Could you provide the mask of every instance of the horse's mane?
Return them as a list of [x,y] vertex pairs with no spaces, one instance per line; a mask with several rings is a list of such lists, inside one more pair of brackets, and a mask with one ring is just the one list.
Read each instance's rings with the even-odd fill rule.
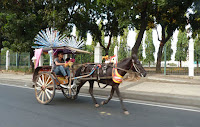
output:
[[120,61],[118,64],[123,63],[123,62],[128,60],[129,59],[131,58],[129,57],[127,58],[126,58]]

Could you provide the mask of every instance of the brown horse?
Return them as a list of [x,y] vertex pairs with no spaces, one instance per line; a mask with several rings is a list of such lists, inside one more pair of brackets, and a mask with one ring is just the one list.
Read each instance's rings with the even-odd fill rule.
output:
[[[106,67],[106,72],[105,74],[105,69],[101,69],[106,65],[102,63],[102,67],[97,70],[93,73],[88,81],[89,81],[90,86],[89,87],[89,92],[94,102],[96,107],[99,107],[99,105],[94,97],[93,93],[93,89],[94,81],[97,81],[104,84],[112,86],[110,97],[106,100],[101,103],[103,105],[108,103],[112,97],[114,93],[115,90],[118,96],[123,110],[125,114],[130,114],[124,106],[122,98],[120,94],[119,87],[120,84],[113,81],[111,77],[112,76],[112,74],[113,64],[107,64]],[[134,72],[138,72],[141,77],[145,77],[146,76],[146,72],[142,66],[136,55],[132,55],[132,57],[128,58],[127,58],[123,60],[117,64],[118,72],[121,76],[123,76],[128,72],[125,70],[130,70],[130,69]],[[88,65],[84,67],[82,66],[77,69],[75,76],[76,77],[80,76],[86,73],[90,73],[92,69],[94,69],[96,65],[97,64],[88,64]],[[76,92],[75,98],[77,98],[77,96],[81,88],[87,81],[87,80],[83,80],[79,79],[77,83],[78,87],[77,88],[77,94]],[[106,77],[110,77],[110,78],[106,79],[104,78]],[[98,70],[98,74],[97,72]],[[100,78],[97,78],[98,77]]]

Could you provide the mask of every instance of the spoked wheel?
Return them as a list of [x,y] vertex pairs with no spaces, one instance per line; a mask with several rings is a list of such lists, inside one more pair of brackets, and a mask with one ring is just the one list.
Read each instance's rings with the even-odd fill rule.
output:
[[42,104],[47,104],[51,102],[54,97],[55,93],[56,86],[55,85],[55,80],[54,80],[52,75],[50,74],[52,73],[45,72],[47,73],[42,73],[39,75],[38,75],[35,86],[35,95],[38,102]]
[[67,98],[72,99],[74,99],[75,94],[76,96],[76,92],[77,86],[76,88],[72,88],[71,91],[71,95],[70,97],[69,90],[70,89],[63,88],[62,91],[63,95]]

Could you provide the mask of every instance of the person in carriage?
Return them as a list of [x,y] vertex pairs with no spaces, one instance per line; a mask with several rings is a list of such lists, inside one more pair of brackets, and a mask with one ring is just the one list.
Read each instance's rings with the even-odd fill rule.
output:
[[[54,64],[53,73],[54,71],[56,75],[63,75],[67,80],[70,75],[69,64],[65,63],[64,59],[63,58],[63,54],[64,56],[63,51],[58,51],[57,54],[57,56],[54,60]],[[71,61],[70,60],[70,58],[65,59],[68,60],[67,62]]]

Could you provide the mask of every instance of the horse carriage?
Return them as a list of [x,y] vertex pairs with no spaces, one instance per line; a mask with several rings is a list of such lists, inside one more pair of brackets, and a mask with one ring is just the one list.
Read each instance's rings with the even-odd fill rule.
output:
[[[64,38],[63,36],[59,36],[59,32],[52,29],[46,29],[46,31],[41,31],[35,39],[35,44],[40,46],[33,46],[33,48],[36,48],[35,51],[34,61],[35,65],[35,70],[33,75],[33,79],[35,91],[35,95],[38,102],[42,104],[47,104],[51,102],[54,97],[56,90],[61,90],[64,96],[71,99],[76,99],[81,88],[88,80],[89,84],[89,92],[91,96],[96,107],[101,106],[97,102],[93,94],[93,89],[94,81],[97,81],[100,88],[99,82],[105,84],[105,87],[109,85],[112,87],[111,92],[109,98],[101,103],[103,105],[108,103],[112,97],[115,91],[116,91],[121,103],[122,108],[125,114],[128,114],[128,112],[124,106],[123,101],[121,97],[119,89],[119,85],[122,81],[123,76],[130,70],[134,72],[138,73],[138,75],[143,77],[146,76],[146,72],[140,63],[136,55],[130,56],[132,57],[127,58],[116,64],[110,63],[96,64],[92,63],[82,64],[75,70],[72,62],[69,66],[70,72],[69,78],[67,79],[60,75],[56,75],[53,71],[54,66],[53,61],[56,52],[61,51],[65,54],[73,54],[70,56],[75,56],[75,54],[90,53],[81,49],[77,49],[83,44],[76,41]],[[41,52],[48,52],[51,56],[50,60],[52,66],[36,66],[38,65]],[[63,88],[63,85],[68,86]]]

